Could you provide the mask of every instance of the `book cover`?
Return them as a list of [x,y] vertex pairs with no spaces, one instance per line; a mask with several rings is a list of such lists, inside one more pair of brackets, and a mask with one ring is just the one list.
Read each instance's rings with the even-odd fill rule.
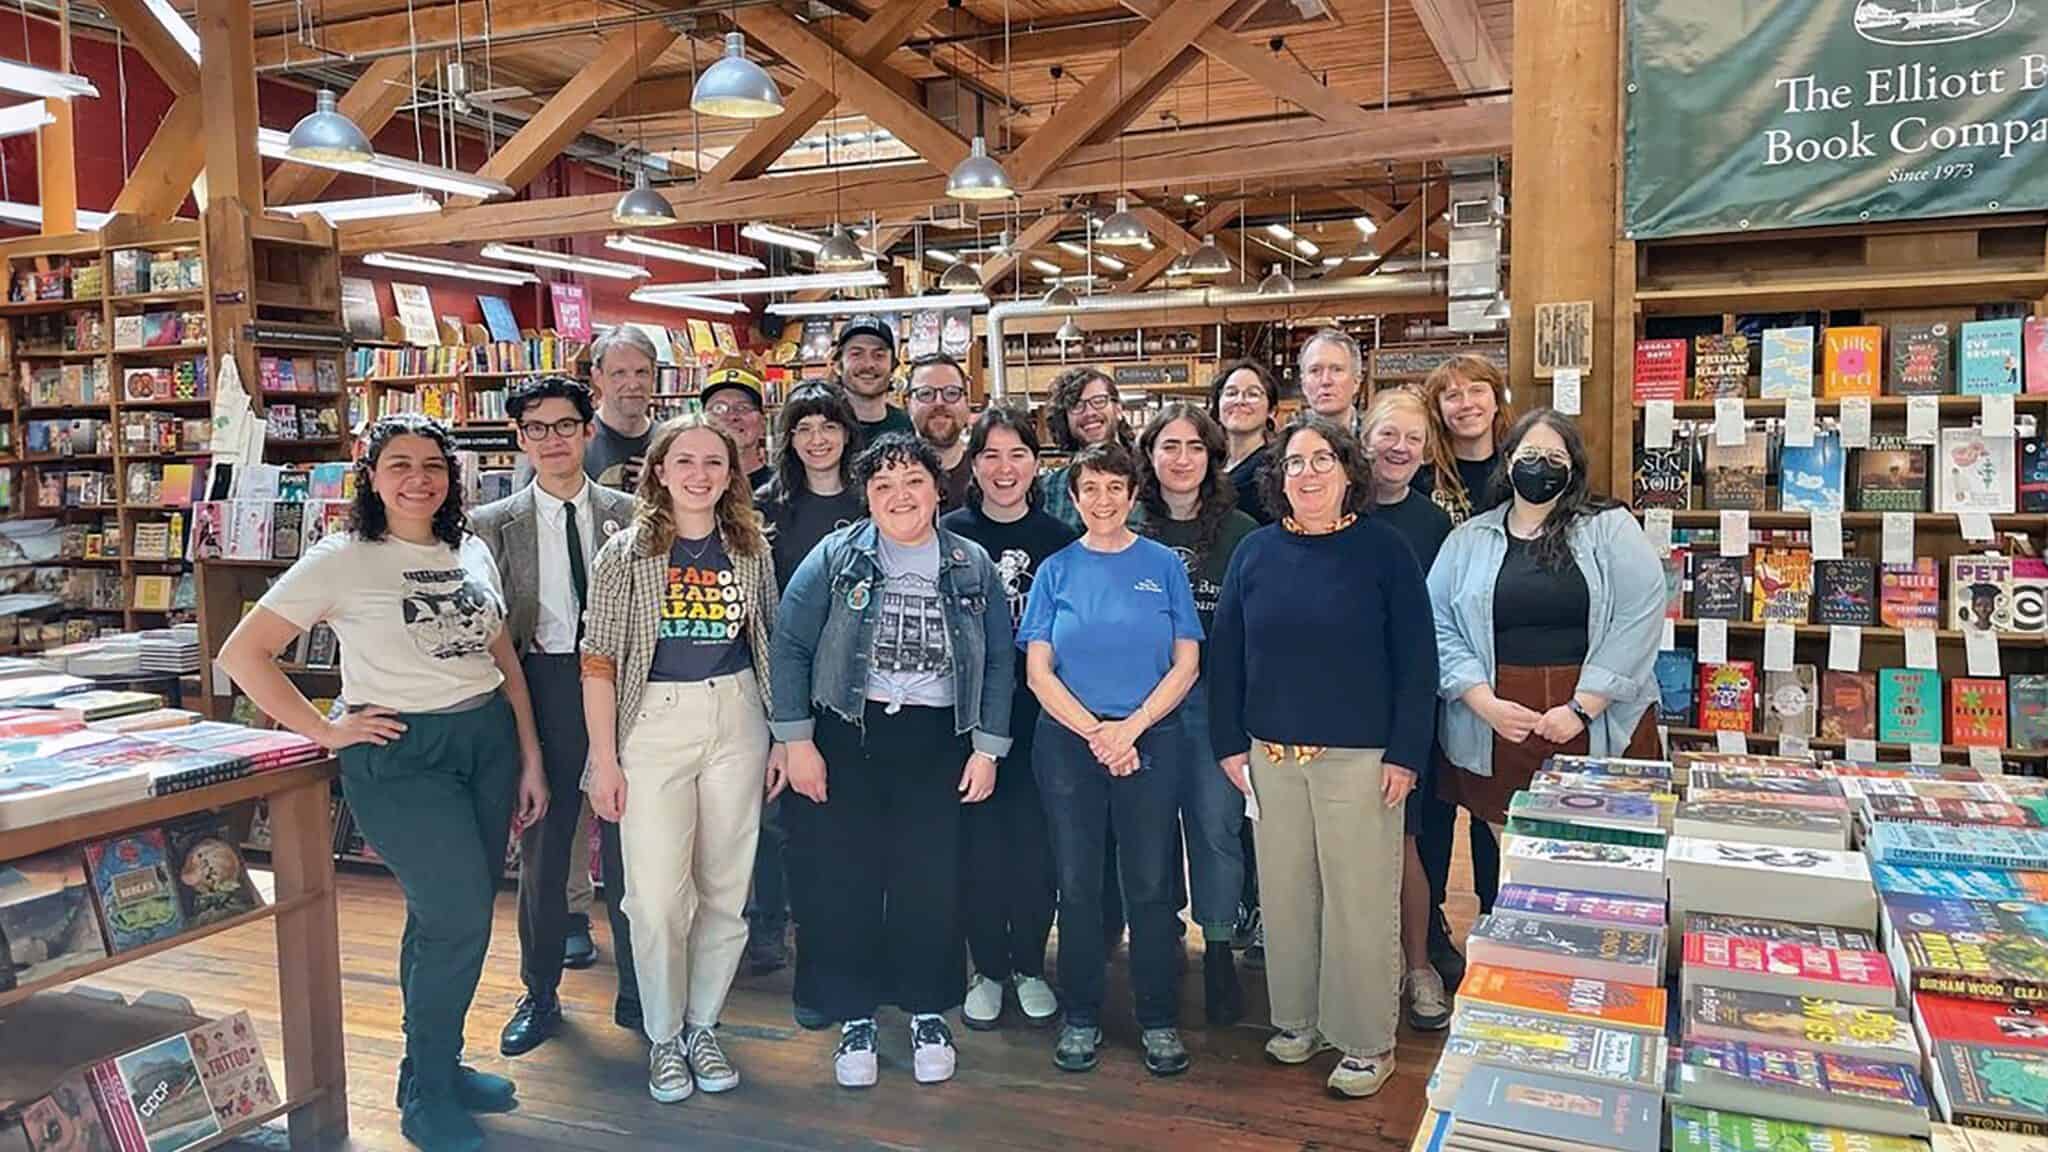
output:
[[1824,374],[1823,381],[1823,397],[1832,401],[1847,397],[1876,397],[1880,393],[1883,329],[1875,326],[1829,327],[1823,333]]
[[1872,880],[1887,900],[1892,894],[1968,900],[2048,902],[2048,872],[2012,871],[1971,867],[1955,867],[1877,862],[1871,866]]
[[1777,844],[1797,844],[1841,848],[1848,843],[1848,824],[1843,815],[1781,804],[1775,797],[1704,799],[1692,797],[1680,802],[1674,817],[1673,835]]
[[2020,390],[2023,354],[2023,323],[2019,318],[1969,321],[1962,324],[1958,378],[1960,395],[1997,394],[2017,394]]
[[106,1127],[84,1075],[74,1073],[59,1081],[49,1094],[28,1105],[21,1113],[21,1122],[30,1152],[119,1152],[113,1135]]
[[1663,892],[1663,852],[1656,848],[1603,843],[1589,843],[1522,836],[1508,838],[1502,853],[1502,878],[1507,881],[1647,897]]
[[[1507,1066],[1598,1083],[1628,1084],[1654,1091],[1661,1083],[1667,1050],[1663,1038],[1636,1031],[1603,1027],[1576,1020],[1497,1010],[1475,1004],[1460,1010],[1443,1045],[1437,1076],[1431,1082],[1431,1104],[1449,1109],[1462,1078],[1481,1066]],[[1440,1097],[1439,1086],[1451,1093]]]
[[85,856],[102,925],[111,953],[118,954],[174,936],[185,929],[169,862],[165,837],[160,829],[146,829],[86,845]]
[[1538,1015],[1580,1020],[1612,1027],[1661,1034],[1666,1022],[1666,993],[1663,988],[1499,967],[1476,963],[1469,966],[1457,992],[1458,1005],[1474,1004]]
[[17,983],[35,983],[104,959],[108,953],[103,933],[94,911],[90,885],[78,850],[66,848],[0,864],[0,936],[5,936],[7,952],[3,958]]
[[2023,375],[2023,391],[2029,394],[2048,393],[2048,317],[2031,316],[2023,318],[2022,338],[2024,368]]
[[1725,871],[1750,884],[1768,884],[1771,877],[1810,877],[1849,884],[1867,883],[1870,874],[1863,855],[1857,852],[1784,847],[1731,841],[1674,837],[1667,852],[1675,885],[1682,873],[1704,869]]
[[1652,400],[1684,400],[1687,380],[1687,342],[1681,338],[1636,341],[1634,354],[1633,397],[1637,404]]
[[269,1073],[262,1046],[246,1011],[233,1014],[186,1032],[207,1096],[211,1100],[218,1123],[226,1129],[278,1108],[282,1101]]
[[1738,446],[1721,446],[1708,439],[1705,445],[1702,467],[1702,507],[1709,510],[1740,510],[1761,511],[1765,510],[1767,442],[1763,435],[1752,433]]
[[1881,898],[1887,922],[1895,929],[1920,929],[1952,934],[2048,934],[2048,904],[2026,900],[1986,900],[1887,892]]
[[1948,729],[1950,742],[1960,745],[2002,748],[2006,746],[2006,685],[2003,679],[1959,677],[1948,681],[1950,703]]
[[1911,565],[1881,564],[1879,579],[1879,617],[1883,626],[1897,628],[1922,626],[1938,628],[1941,620],[1940,579],[1935,560],[1929,557],[1918,557]]
[[1896,324],[1891,330],[1891,352],[1887,391],[1891,395],[1941,395],[1953,392],[1953,330],[1947,322]]
[[239,916],[261,906],[261,898],[249,876],[223,813],[199,813],[172,823],[164,829],[180,905],[187,927],[196,927]]
[[1894,944],[1911,974],[1912,991],[2022,1005],[2048,1005],[2048,943],[2029,933],[1951,933],[1933,929],[1895,927]]
[[1708,334],[1694,337],[1694,374],[1696,399],[1713,399],[1727,397],[1741,397],[1746,395],[1750,364],[1749,338],[1745,335]]
[[1879,738],[1886,743],[1942,743],[1941,678],[1937,671],[1917,669],[1887,668],[1879,671]]
[[1757,682],[1754,663],[1749,661],[1733,661],[1723,664],[1700,664],[1698,727],[1710,731],[1752,732]]
[[2022,438],[2019,443],[2018,502],[2019,510],[2024,513],[2048,512],[2048,443],[2038,436]]
[[2048,1135],[2048,1077],[2048,1052],[2033,1048],[1936,1040],[1929,1055],[1929,1065],[1936,1082],[1936,1093],[1945,1117],[1952,1123],[2032,1136]]
[[1812,738],[1817,732],[1817,679],[1815,665],[1797,664],[1789,671],[1769,671],[1764,674],[1764,692],[1762,700],[1763,732],[1770,735],[1794,735]]
[[1697,987],[1685,1007],[1684,1036],[1771,1044],[1815,1051],[1830,1051],[1882,1061],[1917,1062],[1919,1049],[1904,1012],[1896,1008],[1853,1004],[1811,996],[1795,996],[1756,991],[1723,989],[1708,984]]
[[1766,982],[1797,981],[1796,987],[1827,989],[1829,997],[1869,998],[1880,995],[1888,1001],[1893,988],[1893,975],[1884,953],[1874,950],[1852,950],[1793,942],[1687,931],[1682,942],[1684,971],[1688,988],[1734,981]]
[[1816,1124],[1703,1108],[1673,1103],[1671,1114],[1671,1152],[1928,1152],[1927,1141],[1916,1138],[1849,1130]]
[[1664,585],[1664,615],[1667,619],[1678,620],[1685,618],[1685,598],[1689,580],[1691,548],[1675,545],[1668,554],[1660,559]]
[[1540,1146],[1601,1148],[1619,1152],[1659,1152],[1662,1134],[1662,1098],[1658,1090],[1594,1084],[1507,1067],[1480,1064],[1469,1072],[1452,1108],[1458,1132],[1476,1130],[1512,1133],[1544,1142]]
[[1975,512],[2010,514],[2017,508],[2017,471],[2014,439],[2008,438],[1989,438],[1976,427],[1945,427],[1940,430],[1934,469],[1936,493],[1935,511],[1944,513]]
[[1766,546],[1754,552],[1751,619],[1759,622],[1776,621],[1804,625],[1809,617],[1812,594],[1813,564],[1810,551],[1804,547]]
[[[1659,721],[1668,726],[1693,727],[1696,682],[1694,650],[1682,648],[1657,652],[1654,668],[1659,688]],[[2042,694],[2044,721],[2048,721],[2048,677],[2043,677]],[[2044,734],[2048,734],[2048,727],[2043,727]]]
[[1875,674],[1868,672],[1846,672],[1830,669],[1822,672],[1820,693],[1819,728],[1821,739],[1839,742],[1855,739],[1875,740],[1877,736],[1877,687]]
[[2048,748],[2048,675],[2032,674],[2016,674],[2008,677],[2008,710],[2011,746],[2018,749],[2033,750]]
[[1813,562],[1813,578],[1814,582],[1812,620],[1814,624],[1874,626],[1877,622],[1877,603],[1876,599],[1877,565],[1871,558],[1846,556],[1838,560],[1817,560]]
[[1692,555],[1693,616],[1703,619],[1747,620],[1751,601],[1746,558],[1726,557],[1706,551],[1695,551]]
[[1639,779],[1661,782],[1667,791],[1673,771],[1672,764],[1663,760],[1641,759],[1613,756],[1596,756],[1558,753],[1550,755],[1544,762],[1545,769],[1554,773],[1578,776]]
[[1786,511],[1843,511],[1845,507],[1845,477],[1846,457],[1837,431],[1817,432],[1811,445],[1804,447],[1785,445],[1780,452],[1780,508]]
[[218,1134],[222,1129],[205,1089],[188,1037],[181,1033],[115,1058],[114,1064],[147,1143],[147,1152],[174,1152]]
[[1957,630],[1972,629],[1979,630],[2006,631],[2012,629],[2011,593],[2014,563],[2010,557],[1992,554],[1958,554],[1949,559],[1950,609],[1948,627]]
[[1689,438],[1674,436],[1673,446],[1665,449],[1648,448],[1640,443],[1636,445],[1633,484],[1634,503],[1637,508],[1659,507],[1684,510],[1690,503],[1690,465],[1692,450]]
[[1643,929],[1662,928],[1665,922],[1663,901],[1534,885],[1509,883],[1501,886],[1495,902],[1495,910],[1528,916]]
[[1929,1102],[1917,1073],[1905,1064],[1866,1060],[1764,1044],[1701,1040],[1686,1042],[1681,1059],[1685,1070],[1699,1069],[1724,1075],[1765,1089],[1823,1097],[1838,1097],[1924,1114]]
[[1763,399],[1780,399],[1813,396],[1814,332],[1812,325],[1763,330],[1760,393]]
[[1929,454],[1926,446],[1908,444],[1902,434],[1872,434],[1869,446],[1857,451],[1855,510],[1872,512],[1893,511],[1926,512],[1929,504]]
[[1684,933],[1727,936],[1761,941],[1770,944],[1795,944],[1825,949],[1869,952],[1878,950],[1878,944],[1873,934],[1859,929],[1729,914],[1691,912],[1686,915],[1682,926]]
[[[1873,863],[1916,867],[2026,871],[2048,871],[2048,832],[2038,829],[1883,822],[1872,825],[1866,837],[1866,849]],[[2030,897],[1993,897],[2026,899]]]
[[1509,807],[1510,814],[1536,819],[1652,831],[1662,831],[1662,818],[1659,806],[1645,797],[1586,792],[1539,794],[1524,791],[1512,796]]

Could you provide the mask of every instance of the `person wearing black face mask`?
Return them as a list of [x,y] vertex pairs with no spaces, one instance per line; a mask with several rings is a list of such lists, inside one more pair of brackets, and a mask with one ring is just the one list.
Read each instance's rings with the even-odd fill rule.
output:
[[1501,445],[1507,467],[1493,478],[1495,507],[1464,522],[1449,535],[1428,578],[1439,650],[1443,752],[1460,771],[1445,773],[1440,793],[1499,830],[1513,792],[1525,788],[1548,756],[1564,753],[1643,757],[1656,756],[1654,660],[1661,636],[1664,595],[1661,562],[1628,509],[1588,490],[1586,450],[1573,422],[1543,408],[1519,419]]

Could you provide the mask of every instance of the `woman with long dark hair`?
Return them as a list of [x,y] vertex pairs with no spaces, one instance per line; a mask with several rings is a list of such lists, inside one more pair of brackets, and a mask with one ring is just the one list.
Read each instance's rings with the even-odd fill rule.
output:
[[1228,361],[1218,366],[1211,380],[1209,414],[1222,428],[1226,441],[1225,470],[1235,490],[1237,509],[1261,524],[1272,522],[1259,496],[1259,477],[1269,458],[1268,442],[1273,433],[1273,418],[1278,396],[1277,387],[1263,364],[1249,358]]
[[1547,408],[1522,416],[1501,445],[1506,468],[1495,477],[1500,506],[1472,518],[1451,532],[1429,577],[1441,667],[1439,692],[1446,704],[1441,734],[1445,755],[1460,771],[1445,774],[1444,794],[1499,831],[1510,799],[1554,753],[1643,757],[1656,755],[1654,662],[1661,634],[1664,597],[1662,565],[1628,508],[1591,491],[1587,455],[1574,421]]
[[[1235,506],[1235,490],[1226,472],[1224,431],[1200,409],[1183,401],[1166,404],[1152,417],[1139,437],[1139,532],[1170,547],[1185,563],[1199,619],[1207,634],[1230,562],[1240,542],[1259,525]],[[1191,763],[1181,777],[1180,816],[1194,916],[1203,933],[1205,1009],[1211,1026],[1227,1026],[1242,1017],[1242,995],[1231,946],[1244,880],[1245,862],[1241,844],[1244,798],[1221,773],[1207,769],[1217,759],[1209,743],[1208,686],[1198,678],[1181,704]]]
[[619,823],[629,885],[626,900],[650,1053],[648,1092],[662,1104],[735,1088],[740,1080],[715,1031],[749,936],[744,916],[764,796],[779,793],[783,752],[772,747],[767,722],[771,680],[770,625],[778,597],[772,559],[733,439],[697,412],[668,419],[656,429],[636,493],[633,524],[610,538],[592,563],[582,662],[584,712],[591,750],[587,791],[598,816]]
[[[513,1083],[459,1065],[464,1023],[486,956],[509,831],[538,822],[550,801],[525,678],[504,626],[505,608],[492,555],[481,539],[466,533],[458,464],[447,431],[426,417],[381,417],[366,432],[348,530],[323,537],[285,573],[232,632],[219,657],[220,665],[257,706],[278,723],[340,754],[343,794],[358,825],[402,886],[407,912],[399,965],[406,1041],[398,1079],[402,1132],[414,1145],[437,1150],[480,1148],[484,1137],[469,1112],[511,1109]],[[341,710],[320,714],[278,665],[278,653],[300,634],[323,622],[335,631],[341,650]]]
[[[1090,445],[1114,442],[1127,448],[1131,441],[1130,429],[1123,416],[1117,391],[1111,378],[1098,368],[1078,365],[1062,371],[1052,382],[1046,415],[1047,426],[1056,449],[1071,458]],[[1040,504],[1047,512],[1081,533],[1084,519],[1075,506],[1069,480],[1072,463],[1045,471],[1039,479]]]

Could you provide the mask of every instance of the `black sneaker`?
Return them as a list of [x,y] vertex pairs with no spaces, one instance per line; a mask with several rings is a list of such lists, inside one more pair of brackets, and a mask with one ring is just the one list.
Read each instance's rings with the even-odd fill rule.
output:
[[484,1147],[484,1133],[472,1116],[458,1104],[451,1095],[417,1096],[402,1109],[401,1132],[408,1141],[425,1152],[477,1152]]
[[1057,1041],[1054,1056],[1055,1065],[1063,1071],[1084,1072],[1094,1069],[1099,1061],[1099,1048],[1102,1037],[1101,1028],[1093,1026],[1079,1026],[1070,1023],[1063,1027]]
[[1173,1076],[1186,1071],[1190,1064],[1190,1058],[1177,1030],[1172,1028],[1143,1029],[1141,1040],[1146,1068],[1155,1076]]

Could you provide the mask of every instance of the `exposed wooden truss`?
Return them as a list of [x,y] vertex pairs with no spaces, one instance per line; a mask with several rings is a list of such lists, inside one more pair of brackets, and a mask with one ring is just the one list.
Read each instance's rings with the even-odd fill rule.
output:
[[985,288],[994,286],[1007,277],[1030,252],[1048,243],[1075,218],[1075,213],[1064,211],[1051,211],[1040,217],[1013,239],[1008,249],[984,262],[980,270],[981,282]]
[[[481,39],[486,29],[486,4],[440,4],[322,25],[303,38],[293,33],[260,37],[255,46],[255,65],[267,69],[293,64],[334,64],[355,56],[397,51],[415,43],[432,45]],[[489,32],[497,36],[598,29],[600,20],[632,16],[633,7],[604,0],[493,0],[488,6]]]
[[[338,111],[348,117],[372,138],[389,122],[412,92],[407,78],[411,63],[404,57],[392,56],[373,61],[336,103]],[[318,197],[339,173],[331,169],[301,164],[282,164],[272,173],[265,186],[266,204],[280,205],[311,201]]]
[[1191,238],[1195,243],[1184,248],[1171,244],[1166,245],[1132,270],[1130,274],[1118,287],[1118,291],[1127,293],[1141,291],[1162,276],[1181,255],[1199,245],[1200,236],[1214,234],[1240,212],[1243,203],[1235,200],[1227,200],[1212,205],[1192,230],[1182,230],[1174,223],[1173,228],[1177,236]]
[[1511,70],[1486,28],[1476,0],[1410,0],[1413,10],[1424,26],[1446,68],[1462,90],[1470,92],[1495,92],[1507,89],[1512,83]]

